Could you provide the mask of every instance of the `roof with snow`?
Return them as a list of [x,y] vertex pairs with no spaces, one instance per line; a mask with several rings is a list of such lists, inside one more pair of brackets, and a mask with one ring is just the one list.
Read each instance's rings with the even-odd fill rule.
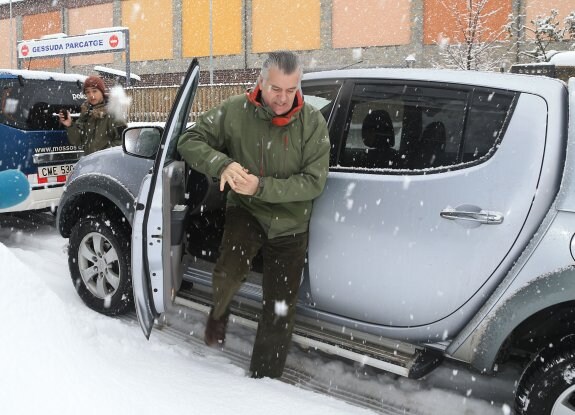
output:
[[[106,74],[126,78],[126,72],[124,71],[106,67],[102,66],[96,66],[95,65],[94,70],[103,74]],[[130,79],[131,79],[135,80],[140,82],[141,78],[138,74],[130,73]]]
[[24,70],[4,69],[0,69],[0,78],[9,78],[21,76],[25,79],[46,80],[54,80],[68,82],[79,82],[83,83],[87,77],[85,75],[77,74],[69,74],[45,71]]
[[575,51],[567,51],[563,52],[557,53],[550,58],[548,63],[553,64],[557,66],[575,66]]

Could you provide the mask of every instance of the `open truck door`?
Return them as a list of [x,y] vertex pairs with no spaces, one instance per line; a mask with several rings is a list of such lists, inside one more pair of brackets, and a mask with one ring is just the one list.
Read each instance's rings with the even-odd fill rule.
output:
[[194,58],[177,95],[163,133],[153,169],[145,176],[136,200],[136,207],[133,221],[132,240],[132,271],[134,300],[139,322],[146,337],[149,338],[155,318],[167,310],[181,283],[182,274],[180,270],[180,265],[183,247],[183,224],[188,209],[185,198],[185,163],[177,157],[177,142],[189,122],[190,111],[199,81],[199,62]]

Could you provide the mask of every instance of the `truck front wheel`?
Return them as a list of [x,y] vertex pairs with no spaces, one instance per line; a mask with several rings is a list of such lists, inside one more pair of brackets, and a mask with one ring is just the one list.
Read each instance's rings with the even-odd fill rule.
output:
[[575,343],[572,340],[555,345],[551,345],[542,351],[533,359],[524,372],[519,383],[516,395],[516,409],[518,414],[527,415],[575,415]]
[[123,314],[130,310],[133,301],[130,266],[131,261],[130,234],[126,226],[119,221],[112,220],[102,215],[101,216],[81,218],[73,227],[69,240],[68,259],[72,280],[79,295],[86,305],[97,312],[110,316]]

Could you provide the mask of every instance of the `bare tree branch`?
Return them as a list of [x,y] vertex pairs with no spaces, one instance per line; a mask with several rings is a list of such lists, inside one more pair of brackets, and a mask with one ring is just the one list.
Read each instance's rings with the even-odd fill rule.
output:
[[[508,29],[506,25],[497,30],[488,29],[486,24],[487,20],[501,11],[503,9],[499,8],[490,11],[486,11],[488,5],[491,0],[462,0],[458,3],[451,1],[441,0],[441,4],[453,19],[457,28],[457,32],[461,34],[462,41],[458,42],[446,41],[441,42],[439,54],[443,62],[439,66],[468,70],[490,70],[497,69],[511,49],[511,45],[506,51],[500,38]],[[460,13],[461,1],[466,2],[466,13]]]

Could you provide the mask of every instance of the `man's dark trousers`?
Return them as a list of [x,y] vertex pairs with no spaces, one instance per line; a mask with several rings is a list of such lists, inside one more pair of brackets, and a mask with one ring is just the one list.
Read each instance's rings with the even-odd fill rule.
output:
[[[220,254],[213,272],[214,304],[212,316],[215,320],[226,316],[230,302],[249,272],[254,257],[261,247],[263,258],[263,276],[262,285],[263,293],[262,310],[252,354],[250,369],[253,377],[280,377],[284,368],[294,323],[297,295],[305,260],[308,241],[308,232],[289,235],[269,239],[258,221],[247,210],[237,207],[227,207],[225,227],[220,249]],[[276,314],[276,302],[278,306],[278,314]]]

